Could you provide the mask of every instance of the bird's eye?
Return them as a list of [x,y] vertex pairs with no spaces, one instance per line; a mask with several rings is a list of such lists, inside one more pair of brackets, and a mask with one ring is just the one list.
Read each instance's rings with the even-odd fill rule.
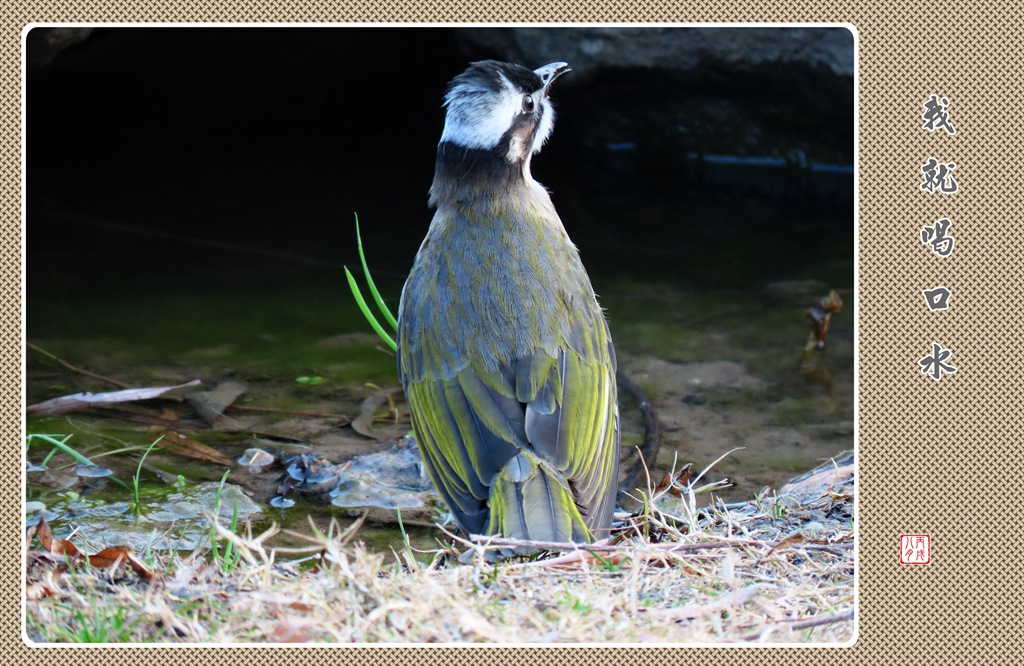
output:
[[535,107],[535,103],[533,98],[531,94],[526,94],[523,98],[522,105],[524,112],[528,113],[532,113]]

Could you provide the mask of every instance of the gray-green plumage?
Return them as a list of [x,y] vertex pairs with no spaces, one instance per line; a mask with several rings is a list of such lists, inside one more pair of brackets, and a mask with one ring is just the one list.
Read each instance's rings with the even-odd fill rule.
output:
[[399,369],[425,465],[461,528],[470,534],[502,534],[510,538],[586,542],[606,535],[615,500],[619,442],[614,351],[605,320],[575,247],[571,243],[545,189],[530,176],[529,162],[551,130],[553,112],[546,94],[551,81],[568,68],[559,62],[536,71],[491,61],[475,64],[453,81],[447,96],[448,113],[430,196],[436,212],[403,291],[399,312],[398,349]]

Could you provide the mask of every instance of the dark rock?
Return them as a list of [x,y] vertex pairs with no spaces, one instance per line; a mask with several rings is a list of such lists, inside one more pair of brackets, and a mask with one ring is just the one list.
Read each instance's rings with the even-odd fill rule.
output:
[[852,174],[854,41],[850,30],[840,28],[657,28],[478,28],[456,32],[460,48],[467,60],[491,57],[535,66],[554,61],[567,61],[574,69],[554,93],[560,114],[573,120],[559,125],[559,141],[573,140],[577,154],[587,154],[585,160],[609,164],[616,175],[674,173],[677,177],[665,181],[666,190],[674,192],[682,185],[735,188],[737,176],[749,190],[805,198],[810,190],[829,197],[835,194],[811,174],[828,170]]
[[682,28],[663,27],[613,28],[583,27],[579,28],[477,28],[458,32],[459,44],[470,54],[489,52],[498,58],[533,66],[555,61],[568,61],[576,73],[586,76],[601,68],[656,68],[666,70],[692,70],[712,62],[736,69],[752,69],[767,64],[801,64],[822,69],[836,76],[852,77],[854,70],[853,36],[849,30],[842,28]]

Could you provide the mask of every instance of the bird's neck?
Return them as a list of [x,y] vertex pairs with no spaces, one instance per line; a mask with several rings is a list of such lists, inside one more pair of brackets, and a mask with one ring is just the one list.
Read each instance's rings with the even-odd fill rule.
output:
[[430,189],[430,205],[437,207],[444,205],[463,206],[474,206],[486,202],[493,202],[495,196],[508,196],[520,188],[527,186],[533,182],[526,165],[522,163],[510,164],[501,148],[490,149],[468,148],[444,140],[438,146],[434,179]]

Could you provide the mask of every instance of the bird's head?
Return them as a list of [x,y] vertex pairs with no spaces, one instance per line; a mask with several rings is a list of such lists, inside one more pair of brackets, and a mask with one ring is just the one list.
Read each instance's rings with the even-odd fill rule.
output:
[[555,113],[549,94],[551,83],[571,69],[565,62],[552,63],[533,70],[516,64],[488,60],[473,63],[450,83],[445,97],[446,119],[440,142],[466,149],[486,151],[502,157],[508,164],[522,167],[524,174],[529,175],[529,159],[539,151],[552,131]]

